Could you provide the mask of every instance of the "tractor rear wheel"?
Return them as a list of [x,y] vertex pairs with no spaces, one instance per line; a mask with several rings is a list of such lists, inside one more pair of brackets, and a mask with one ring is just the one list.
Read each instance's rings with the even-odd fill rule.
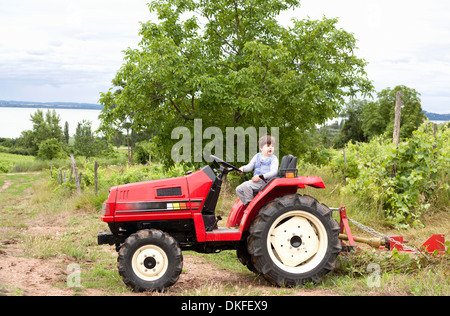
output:
[[236,250],[236,253],[237,257],[242,264],[247,267],[250,271],[254,273],[259,274],[259,273],[254,266],[252,260],[251,256],[248,251],[247,238],[243,238],[240,242]]
[[137,292],[158,290],[161,291],[177,282],[182,269],[183,261],[181,250],[175,239],[166,233],[155,229],[145,229],[129,236],[119,250],[118,265],[118,270],[125,284],[131,287]]
[[338,237],[340,230],[339,224],[332,217],[332,213],[327,206],[320,204],[315,198],[294,194],[284,196],[271,201],[261,209],[250,226],[250,235],[248,239],[248,248],[254,267],[271,283],[278,286],[292,286],[301,285],[307,282],[319,282],[321,276],[334,269],[336,258],[341,250],[341,244]]

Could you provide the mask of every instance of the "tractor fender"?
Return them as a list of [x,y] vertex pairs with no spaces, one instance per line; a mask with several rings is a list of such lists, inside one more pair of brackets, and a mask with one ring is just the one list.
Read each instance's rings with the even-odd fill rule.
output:
[[266,204],[276,198],[284,195],[297,193],[297,189],[304,189],[307,185],[318,189],[325,188],[322,178],[317,176],[300,176],[293,178],[276,178],[269,182],[265,188],[257,194],[247,207],[245,210],[239,225],[240,232],[242,233],[249,230],[250,224],[257,215],[260,209]]

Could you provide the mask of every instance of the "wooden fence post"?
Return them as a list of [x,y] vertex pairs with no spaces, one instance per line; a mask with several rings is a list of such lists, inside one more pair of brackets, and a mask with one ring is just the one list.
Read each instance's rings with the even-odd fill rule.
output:
[[435,141],[433,145],[434,157],[435,158],[436,158],[438,153],[437,150],[437,136],[438,128],[437,123],[433,123],[433,133],[434,141]]
[[[400,136],[400,127],[401,117],[402,97],[402,92],[403,91],[399,90],[396,95],[395,114],[394,128],[393,135],[393,143],[397,145],[397,158],[398,156],[398,148]],[[396,166],[394,162],[391,173],[391,177],[395,177],[396,175]]]
[[359,143],[360,142],[356,141],[356,145],[357,155],[357,160],[359,160]]
[[[75,177],[75,181],[77,188],[77,193],[80,194],[81,194],[80,181],[80,179],[79,179],[76,165],[75,161],[74,156],[73,154],[70,154],[70,156],[72,164],[72,168],[74,172]],[[81,172],[80,174],[80,178],[81,178]]]
[[344,182],[344,186],[346,186],[346,155],[345,146],[343,149],[344,165],[343,176]]
[[399,144],[400,132],[401,111],[402,101],[402,91],[400,90],[401,91],[397,91],[396,97],[395,114],[394,128],[393,135],[393,142],[397,145]]
[[99,162],[95,161],[94,167],[94,171],[95,187],[95,195],[97,195],[98,191],[98,163]]

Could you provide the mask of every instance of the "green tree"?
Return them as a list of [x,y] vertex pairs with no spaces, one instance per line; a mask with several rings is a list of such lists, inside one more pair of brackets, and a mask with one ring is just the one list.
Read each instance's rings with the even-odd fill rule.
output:
[[91,121],[81,120],[83,121],[79,122],[76,129],[74,147],[77,153],[86,157],[87,158],[92,157],[94,154],[95,146],[94,141],[94,137],[91,128]]
[[397,91],[402,91],[402,104],[400,130],[400,138],[409,138],[412,136],[412,132],[418,128],[422,124],[426,117],[422,111],[420,95],[415,89],[409,88],[401,84],[393,89],[388,88],[383,90],[378,94],[380,109],[384,109],[384,112],[388,112],[389,118],[386,128],[386,133],[392,138],[395,115],[395,103]]
[[363,131],[362,126],[364,122],[363,117],[363,112],[368,103],[368,100],[351,100],[347,105],[345,112],[347,119],[344,121],[343,126],[338,137],[335,140],[335,145],[338,147],[342,147],[350,141],[359,142],[363,142],[367,141],[367,137],[365,136]]
[[100,156],[115,157],[116,153],[114,150],[113,146],[108,143],[106,137],[95,137],[91,127],[92,121],[83,120],[77,124],[76,132],[74,136],[74,146],[75,152],[79,155],[85,156],[87,158]]
[[393,89],[387,88],[378,93],[378,101],[375,103],[371,103],[363,109],[364,122],[362,128],[366,137],[371,137],[375,135],[379,135],[385,133],[387,137],[392,137],[395,115],[395,104],[397,91],[402,91],[402,104],[400,130],[400,138],[408,138],[412,136],[412,132],[418,128],[425,119],[425,115],[422,112],[420,93],[413,89],[400,84]]
[[370,102],[363,108],[363,122],[362,127],[365,138],[371,139],[376,136],[384,133],[386,129],[387,123],[386,118],[383,117],[380,110],[380,106],[378,102]]
[[61,126],[59,125],[60,117],[55,110],[52,111],[48,110],[44,116],[44,112],[42,110],[38,110],[33,114],[32,114],[30,119],[33,124],[32,130],[22,132],[21,137],[20,143],[25,147],[30,148],[31,153],[35,155],[37,154],[41,143],[48,139],[55,139],[62,144],[64,138]]
[[64,127],[64,135],[65,143],[68,144],[69,144],[69,137],[70,139],[69,130],[69,125],[67,121],[66,120]]
[[280,127],[280,151],[298,154],[303,151],[301,137],[303,132],[338,115],[346,97],[352,97],[359,93],[366,95],[372,91],[372,84],[367,78],[364,69],[366,62],[354,55],[356,40],[352,34],[336,27],[337,19],[307,20],[292,20],[293,26],[286,28],[277,23],[276,16],[283,11],[300,5],[298,0],[275,0],[259,1],[237,0],[209,1],[179,0],[156,0],[149,4],[150,11],[157,13],[160,23],[144,22],[140,31],[142,38],[138,49],[126,49],[125,62],[113,80],[114,87],[101,95],[100,101],[104,106],[101,116],[102,122],[100,129],[109,134],[128,114],[133,113],[133,130],[138,131],[152,127],[160,131],[154,140],[163,162],[170,163],[170,150],[177,141],[170,139],[171,131],[181,125],[192,129],[194,119],[202,119],[203,127],[215,126],[224,130],[226,126]]

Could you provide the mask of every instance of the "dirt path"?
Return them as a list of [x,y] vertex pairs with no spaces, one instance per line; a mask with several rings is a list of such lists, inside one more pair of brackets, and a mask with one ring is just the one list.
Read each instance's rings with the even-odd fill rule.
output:
[[3,294],[8,295],[41,296],[51,296],[72,295],[73,291],[55,286],[54,285],[60,283],[61,277],[66,274],[60,263],[55,260],[49,260],[21,257],[20,254],[12,254],[11,251],[0,250],[0,284],[3,284]]
[[[39,172],[27,172],[23,173],[10,173],[2,174],[7,176],[28,175],[36,175],[41,173]],[[8,188],[14,182],[11,180],[5,180],[5,182],[1,188],[0,189],[0,193]]]
[[[67,267],[71,261],[63,261],[56,259],[39,259],[22,257],[10,250],[0,250],[0,295],[41,296],[72,296],[77,294],[85,296],[95,296],[110,295],[110,293],[98,289],[74,288],[66,286],[69,274]],[[219,268],[213,264],[205,262],[195,256],[185,254],[184,259],[183,271],[178,282],[171,289],[171,295],[192,295],[205,295],[209,296],[222,295],[221,288],[226,287],[233,288],[238,295],[243,295],[247,292],[255,293],[251,295],[276,295],[277,291],[283,295],[283,289],[275,289],[270,286],[261,278],[256,278],[252,281],[239,273]],[[307,289],[303,290],[296,290],[294,295],[301,296],[318,296],[337,295],[334,292],[316,289]],[[137,293],[129,292],[121,295],[143,296],[148,295],[161,295],[161,293]]]
[[53,286],[64,274],[60,264],[55,260],[48,260],[24,257],[24,248],[19,237],[27,235],[32,231],[37,227],[24,228],[12,227],[10,223],[14,223],[14,214],[10,214],[16,212],[17,216],[22,216],[22,212],[20,208],[25,209],[32,195],[31,190],[27,189],[17,195],[6,190],[15,184],[34,183],[34,179],[26,179],[26,175],[35,175],[40,173],[15,173],[11,174],[1,174],[8,177],[0,189],[2,199],[0,205],[0,295],[64,295],[64,290],[58,288]]
[[0,189],[0,193],[8,188],[13,182],[9,180],[6,180],[2,187]]

